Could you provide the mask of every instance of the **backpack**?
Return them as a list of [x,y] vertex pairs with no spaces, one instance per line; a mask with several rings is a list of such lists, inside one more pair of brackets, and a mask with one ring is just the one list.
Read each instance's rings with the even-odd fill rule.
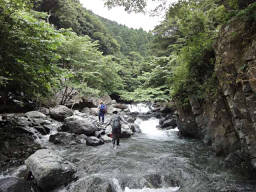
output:
[[120,117],[119,116],[115,116],[112,121],[112,129],[117,129],[121,128]]
[[106,106],[103,104],[101,104],[100,108],[100,112],[105,113],[106,111]]

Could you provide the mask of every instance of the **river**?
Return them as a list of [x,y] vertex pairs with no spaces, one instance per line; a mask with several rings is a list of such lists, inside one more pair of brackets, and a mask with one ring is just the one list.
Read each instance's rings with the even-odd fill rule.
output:
[[[130,138],[126,139],[121,139],[120,147],[114,150],[110,142],[103,145],[95,147],[86,146],[85,144],[73,145],[66,147],[54,145],[48,142],[49,135],[42,138],[46,148],[51,148],[59,152],[62,156],[76,165],[77,169],[77,180],[69,185],[55,190],[54,192],[177,192],[256,192],[256,185],[255,181],[249,180],[246,175],[242,176],[237,169],[228,169],[223,166],[223,159],[217,158],[210,148],[197,140],[181,138],[178,135],[178,129],[168,130],[162,130],[158,129],[159,119],[153,117],[146,120],[138,118],[135,123],[141,128],[141,133],[137,133]],[[148,112],[149,108],[145,105],[141,104],[134,106],[130,106],[130,111],[144,113]],[[23,165],[11,175],[14,176],[25,167]]]
[[[136,122],[140,127],[142,133],[137,134],[128,139],[121,139],[120,147],[116,149],[113,148],[111,143],[96,147],[90,147],[83,145],[79,145],[63,150],[62,153],[65,157],[76,164],[78,168],[77,175],[79,179],[68,187],[57,190],[59,192],[101,191],[102,188],[96,188],[97,184],[106,182],[111,184],[116,192],[172,192],[176,191],[181,192],[229,192],[248,192],[256,191],[255,182],[249,180],[246,176],[242,176],[235,170],[226,169],[222,163],[222,159],[215,157],[215,154],[206,146],[197,140],[183,139],[178,137],[178,129],[171,130],[167,131],[158,129],[157,127],[159,120],[155,118],[151,118],[147,120],[137,119]],[[130,110],[142,112],[147,112],[148,110],[143,104],[132,108]],[[101,186],[108,186],[106,183]]]

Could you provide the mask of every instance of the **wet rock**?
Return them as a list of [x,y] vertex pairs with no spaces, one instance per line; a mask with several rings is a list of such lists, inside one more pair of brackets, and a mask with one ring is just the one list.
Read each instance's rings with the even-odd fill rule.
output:
[[37,131],[43,135],[46,135],[50,133],[50,129],[48,127],[38,126],[34,126],[34,127]]
[[97,108],[90,108],[90,114],[95,116],[99,116],[98,115],[99,111],[98,113],[99,109]]
[[103,130],[99,130],[101,131],[96,131],[95,134],[96,137],[98,138],[102,137],[100,136],[105,134],[105,131]]
[[114,111],[121,112],[122,110],[123,109],[115,108],[111,105],[107,107],[107,113],[109,114],[113,114]]
[[4,178],[0,179],[0,192],[34,192],[34,190],[32,190],[30,183],[22,179],[17,178],[13,177],[7,177],[9,178]]
[[141,133],[141,129],[140,129],[139,125],[135,124],[131,124],[130,127],[132,131],[132,132]]
[[99,130],[91,121],[91,120],[83,118],[79,116],[72,116],[67,118],[66,118],[63,125],[60,130],[63,131],[71,133],[80,134],[84,134],[88,136],[92,136],[96,134],[94,133]]
[[30,155],[40,148],[39,144],[35,142],[34,136],[33,134],[34,128],[28,126],[32,123],[28,120],[28,118],[16,116],[7,116],[4,121],[0,121],[0,157],[0,172],[9,168],[9,167],[18,166],[24,163],[24,160]]
[[101,137],[105,143],[109,143],[112,142],[112,138],[106,135],[105,135],[101,136]]
[[172,127],[176,127],[177,125],[176,119],[167,119],[169,120],[165,120],[162,124],[161,127],[163,128]]
[[243,156],[241,152],[233,152],[235,153],[231,153],[225,158],[224,162],[226,167],[231,168],[236,167],[240,167],[243,160]]
[[42,107],[38,109],[38,111],[46,115],[49,115],[50,114],[50,110],[48,108]]
[[125,115],[124,118],[128,123],[134,123],[136,119],[136,117],[132,116]]
[[108,126],[107,126],[105,130],[105,134],[109,135],[110,134],[112,133],[112,126],[110,125]]
[[152,174],[150,175],[146,175],[145,178],[150,184],[153,188],[161,188],[162,182],[162,180],[161,175],[156,174]]
[[130,127],[130,126],[126,124],[122,124],[121,129],[121,136],[119,137],[124,138],[129,138],[132,134],[133,136],[133,132]]
[[91,146],[96,146],[104,144],[104,141],[103,140],[93,136],[89,137],[87,137],[86,140],[86,145]]
[[57,187],[68,183],[74,179],[75,168],[73,164],[67,161],[53,151],[46,149],[41,149],[36,152],[28,158],[25,162],[28,168],[32,173],[35,179],[38,186],[43,192],[47,192]]
[[[82,141],[82,138],[78,138],[77,135],[69,133],[62,132],[52,135],[50,135],[49,140],[51,142],[55,144],[70,145],[72,143],[77,143],[75,144],[84,143],[86,142]],[[87,139],[86,138],[85,134],[83,139]]]
[[60,105],[58,106],[57,106],[53,108],[50,109],[50,115],[53,119],[57,120],[62,121],[66,118],[73,115],[73,111],[65,106],[61,105]]
[[97,177],[92,177],[88,179],[82,179],[76,182],[76,183],[71,189],[71,191],[82,192],[114,192],[118,192],[118,190],[116,190],[114,185],[111,181]]
[[82,109],[81,112],[87,114],[91,113],[90,112],[90,108],[86,107]]
[[118,104],[113,104],[114,109],[115,108],[122,109],[123,110],[128,108],[128,106],[124,104],[116,103]]
[[26,116],[30,118],[31,118],[41,119],[39,118],[44,119],[46,118],[46,115],[40,112],[36,111],[31,111],[24,114],[26,115]]

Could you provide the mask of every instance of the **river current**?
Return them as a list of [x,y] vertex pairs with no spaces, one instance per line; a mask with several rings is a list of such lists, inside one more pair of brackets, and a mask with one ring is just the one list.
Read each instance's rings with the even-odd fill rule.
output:
[[[159,123],[159,119],[153,118],[145,120],[138,118],[135,123],[141,128],[141,133],[137,133],[130,138],[126,139],[121,139],[120,147],[114,150],[110,142],[103,145],[95,147],[86,146],[86,144],[74,145],[64,148],[59,146],[49,145],[48,147],[58,151],[63,157],[72,162],[77,166],[77,180],[69,185],[56,190],[53,192],[98,192],[102,191],[131,192],[225,192],[256,192],[256,184],[254,180],[249,180],[246,175],[242,176],[236,169],[227,169],[223,164],[221,159],[216,157],[214,153],[206,146],[198,140],[180,138],[178,135],[178,129],[168,130],[162,130],[156,127]],[[144,113],[148,112],[149,108],[143,105],[137,106],[130,106],[130,111]]]
[[[219,192],[223,191],[228,192],[234,192],[238,191],[245,192],[256,192],[256,187],[255,182],[250,180],[245,176],[243,176],[235,170],[226,169],[222,163],[222,159],[216,157],[214,153],[206,146],[197,140],[185,139],[179,138],[177,128],[172,130],[160,130],[157,126],[159,123],[159,119],[151,118],[147,120],[137,119],[136,122],[140,127],[142,133],[138,133],[128,139],[121,139],[120,147],[114,150],[111,143],[96,147],[90,147],[83,145],[75,146],[71,148],[64,150],[62,154],[77,165],[78,169],[77,175],[79,180],[69,186],[57,191],[60,192],[79,192],[86,191],[85,188],[89,191],[93,191],[93,185],[107,181],[110,182],[117,192],[198,192]],[[144,113],[149,111],[146,105],[139,105],[130,107],[130,111]],[[89,189],[88,185],[92,185]]]

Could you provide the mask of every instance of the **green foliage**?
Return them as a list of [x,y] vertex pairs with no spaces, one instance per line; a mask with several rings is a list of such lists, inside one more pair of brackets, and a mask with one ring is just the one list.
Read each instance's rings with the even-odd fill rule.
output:
[[256,20],[256,2],[251,4],[248,7],[237,12],[237,13],[234,18],[241,18],[246,21],[251,22],[255,22]]
[[124,7],[126,11],[130,12],[132,11],[137,12],[141,12],[145,8],[147,4],[146,5],[146,0],[138,0],[134,1],[128,0],[107,0],[105,4],[106,5],[110,8],[114,7],[115,6],[122,6]]
[[[62,104],[66,103],[71,97],[78,93],[82,95],[97,95],[110,94],[114,92],[119,92],[123,87],[123,81],[118,74],[120,67],[113,56],[104,56],[100,50],[97,49],[101,46],[97,42],[92,40],[89,36],[79,36],[70,29],[68,30],[63,29],[57,30],[51,25],[46,22],[48,15],[47,14],[34,11],[22,4],[17,0],[10,4],[8,0],[0,3],[2,12],[3,13],[0,17],[0,35],[1,39],[0,52],[0,56],[1,66],[0,75],[1,99],[6,99],[1,96],[7,97],[9,92],[15,95],[22,95],[22,97],[39,102],[39,100],[45,101],[46,97],[60,93],[62,97]],[[113,40],[113,43],[119,50],[117,41]]]
[[[27,97],[33,98],[40,93],[42,95],[46,95],[50,92],[52,84],[51,78],[56,75],[56,66],[55,64],[59,57],[56,53],[56,50],[60,43],[59,42],[62,37],[62,35],[56,31],[53,27],[43,21],[37,19],[37,17],[43,17],[46,15],[37,13],[25,11],[25,3],[23,4],[19,1],[11,1],[15,5],[9,9],[9,1],[5,1],[0,3],[3,13],[0,18],[0,34],[1,40],[0,49],[1,69],[0,73],[1,79],[5,79],[5,86],[2,90],[15,92],[16,93],[25,93]],[[7,6],[9,10],[6,10]]]
[[102,22],[103,22],[110,33],[117,41],[120,46],[120,50],[123,55],[127,56],[131,52],[137,52],[141,54],[139,55],[146,56],[150,55],[150,44],[154,36],[150,33],[145,32],[143,29],[131,29],[125,26],[101,17],[99,17]]
[[108,33],[103,23],[95,16],[89,11],[82,7],[79,1],[75,0],[41,0],[41,2],[35,6],[36,10],[49,13],[49,22],[55,25],[58,29],[63,28],[67,29],[70,28],[79,35],[88,35],[92,40],[97,41],[99,45],[99,49],[106,55],[111,54],[115,54],[119,52],[120,47],[116,40]]
[[183,1],[181,0],[174,4],[170,7],[168,13],[164,22],[155,29],[156,37],[153,46],[153,50],[160,49],[160,52],[154,51],[158,56],[162,54],[165,55],[170,55],[168,65],[169,67],[164,70],[170,71],[167,75],[167,82],[170,92],[172,98],[182,105],[188,104],[188,97],[192,95],[197,98],[202,99],[206,97],[206,93],[209,94],[214,95],[214,85],[216,87],[218,83],[213,83],[214,70],[215,56],[213,48],[214,39],[217,37],[218,31],[222,23],[224,23],[228,18],[226,8],[217,1],[204,0],[206,1],[195,0]]
[[108,93],[117,92],[122,86],[122,81],[117,72],[117,68],[116,64],[113,60],[112,56],[103,56],[101,52],[97,50],[98,45],[96,42],[92,42],[88,36],[78,36],[74,33],[69,31],[64,30],[63,34],[65,38],[62,44],[58,50],[61,56],[58,66],[61,67],[62,72],[58,80],[59,84],[58,88],[56,92],[62,91],[62,102],[63,104],[70,99],[73,94],[78,91],[82,95],[101,95]]

